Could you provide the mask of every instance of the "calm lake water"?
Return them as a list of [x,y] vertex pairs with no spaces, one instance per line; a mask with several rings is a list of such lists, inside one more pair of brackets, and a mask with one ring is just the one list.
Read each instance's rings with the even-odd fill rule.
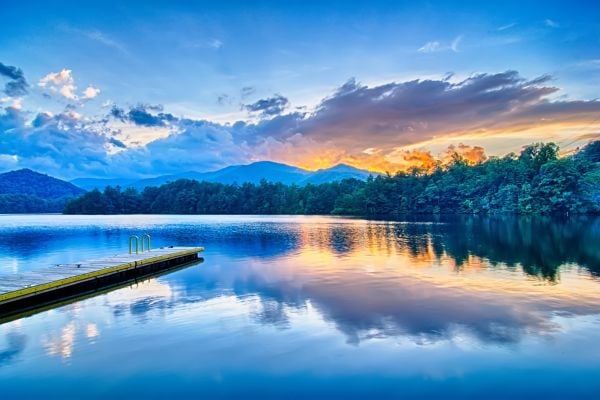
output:
[[600,219],[580,218],[562,221],[537,218],[473,218],[428,222],[399,222],[323,217],[223,216],[88,216],[28,215],[0,217],[0,276],[51,265],[126,252],[128,235],[150,232],[154,245],[205,245],[205,262],[0,325],[0,391],[2,398],[178,397],[234,397],[257,398],[282,397],[449,397],[596,397],[600,394]]

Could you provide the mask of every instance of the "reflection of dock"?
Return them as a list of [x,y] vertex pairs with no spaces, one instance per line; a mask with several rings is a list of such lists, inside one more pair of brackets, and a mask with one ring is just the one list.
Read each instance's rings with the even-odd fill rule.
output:
[[62,264],[25,273],[0,277],[0,316],[14,313],[47,304],[63,300],[70,297],[94,291],[188,263],[198,259],[198,254],[204,250],[202,247],[171,247],[156,249],[138,254],[124,254],[97,260],[91,260],[73,264]]

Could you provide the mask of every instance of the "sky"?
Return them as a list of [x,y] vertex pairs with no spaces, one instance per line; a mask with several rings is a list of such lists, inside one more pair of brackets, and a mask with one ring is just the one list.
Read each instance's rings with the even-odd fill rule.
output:
[[592,2],[521,2],[398,1],[210,2],[167,1],[123,2],[2,2],[0,13],[0,171],[28,168],[66,179],[82,177],[146,177],[189,171],[210,171],[229,166],[268,159],[313,170],[343,163],[378,172],[398,172],[414,166],[426,167],[457,152],[471,162],[516,151],[533,142],[556,142],[565,154],[600,137],[600,3]]

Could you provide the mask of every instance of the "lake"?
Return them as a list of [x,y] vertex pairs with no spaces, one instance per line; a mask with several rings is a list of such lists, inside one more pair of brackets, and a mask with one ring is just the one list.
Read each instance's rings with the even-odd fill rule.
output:
[[113,216],[0,215],[0,276],[47,266],[126,252],[129,234],[151,233],[154,247],[167,245],[204,246],[203,262],[0,325],[0,390],[3,398],[194,397],[294,398],[299,397],[345,398],[404,397],[597,397],[600,392],[600,218],[579,217],[570,219],[499,217],[401,221],[371,220],[329,217],[265,216],[171,216],[159,215]]

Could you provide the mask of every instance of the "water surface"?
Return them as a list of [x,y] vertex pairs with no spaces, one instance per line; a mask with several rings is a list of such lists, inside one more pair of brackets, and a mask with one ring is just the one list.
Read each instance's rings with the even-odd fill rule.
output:
[[600,384],[600,219],[580,218],[563,221],[540,218],[471,218],[431,221],[375,221],[331,217],[239,216],[87,216],[29,215],[0,217],[0,276],[57,264],[126,252],[128,235],[150,232],[154,245],[205,245],[205,262],[0,325],[0,389],[4,397],[58,397],[65,398],[131,396],[150,398],[180,395],[186,397],[370,397],[453,396],[470,397],[597,397]]

